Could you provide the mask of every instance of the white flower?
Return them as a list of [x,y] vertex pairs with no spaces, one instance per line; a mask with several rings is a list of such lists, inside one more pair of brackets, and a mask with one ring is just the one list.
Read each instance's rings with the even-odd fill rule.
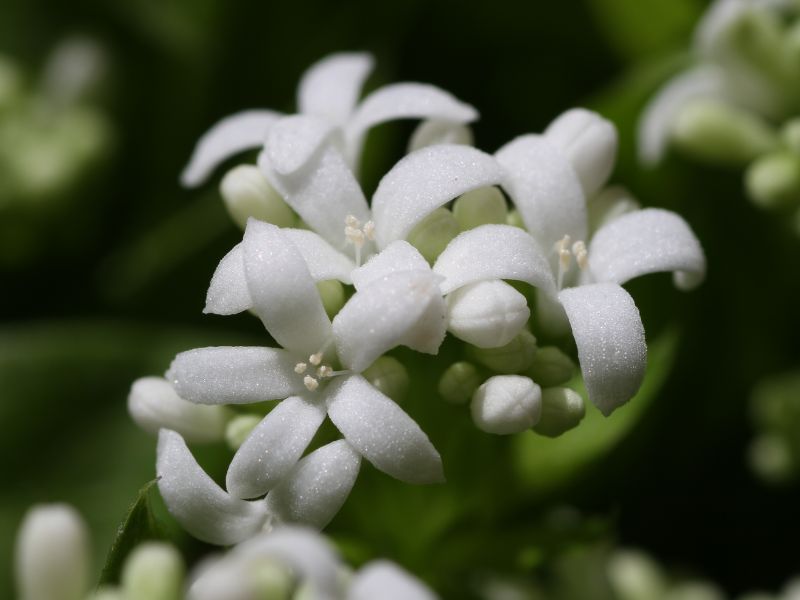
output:
[[[365,135],[371,127],[390,120],[413,118],[429,119],[444,124],[444,131],[433,134],[427,131],[417,144],[427,143],[431,135],[436,139],[448,139],[452,126],[474,121],[478,115],[474,108],[459,101],[450,94],[434,86],[418,83],[399,83],[385,86],[371,93],[359,102],[361,88],[373,65],[372,56],[362,53],[341,53],[328,56],[310,67],[302,77],[298,90],[298,113],[320,119],[335,131],[337,142],[352,167],[357,165]],[[264,144],[266,133],[282,115],[272,110],[248,110],[230,116],[217,123],[198,142],[188,165],[180,178],[185,186],[199,185],[218,164],[235,154],[245,150],[259,148]]]

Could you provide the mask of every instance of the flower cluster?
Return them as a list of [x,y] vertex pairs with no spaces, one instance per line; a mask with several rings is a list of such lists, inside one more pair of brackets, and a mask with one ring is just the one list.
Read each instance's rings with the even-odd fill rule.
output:
[[[440,394],[450,402],[469,402],[474,423],[484,431],[507,435],[533,428],[545,435],[557,435],[577,425],[584,413],[583,398],[565,385],[572,375],[571,347],[573,339],[589,400],[606,416],[633,397],[642,382],[647,358],[644,330],[635,302],[622,286],[637,275],[672,271],[677,285],[688,290],[703,279],[706,261],[697,239],[681,217],[661,209],[641,209],[624,189],[605,186],[615,163],[617,137],[613,125],[595,113],[575,108],[558,117],[543,133],[518,136],[492,154],[473,148],[466,124],[477,118],[476,110],[435,87],[414,83],[388,85],[357,101],[372,60],[361,54],[339,54],[315,64],[301,80],[297,115],[252,110],[224,119],[201,139],[183,176],[184,184],[199,184],[216,165],[244,149],[260,148],[257,164],[237,166],[224,177],[221,190],[234,220],[244,225],[244,239],[221,260],[210,283],[204,312],[225,315],[249,311],[260,319],[276,346],[199,348],[178,354],[164,377],[137,381],[130,396],[130,412],[143,427],[159,433],[157,469],[161,494],[173,516],[194,536],[217,545],[239,543],[278,523],[303,523],[323,528],[342,506],[356,480],[363,459],[401,481],[418,484],[444,481],[442,459],[425,433],[397,402],[413,374],[389,352],[400,345],[434,357],[448,333],[462,342],[463,360],[441,367]],[[356,177],[366,131],[388,119],[424,118],[412,139],[409,152],[385,174],[369,202]],[[184,442],[224,438],[236,449],[222,489],[198,465]],[[326,416],[343,437],[308,451]],[[279,400],[266,414],[238,413],[237,406]],[[561,346],[538,347],[533,331],[565,341]]]

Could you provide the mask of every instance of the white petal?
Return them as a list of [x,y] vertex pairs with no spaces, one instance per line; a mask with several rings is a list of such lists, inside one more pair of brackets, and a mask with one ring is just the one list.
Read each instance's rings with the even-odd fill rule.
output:
[[202,183],[216,166],[228,158],[242,151],[261,147],[264,143],[268,128],[282,116],[274,111],[264,110],[248,110],[226,117],[217,123],[201,137],[196,145],[189,163],[181,175],[181,181],[184,186],[193,187]]
[[419,124],[412,134],[408,146],[408,153],[415,151],[424,147],[440,144],[458,144],[474,146],[474,139],[471,128],[465,124],[451,122],[438,120],[426,120]]
[[254,312],[260,317],[266,328],[279,344],[299,355],[309,355],[316,352],[329,341],[331,333],[330,321],[325,311],[318,291],[303,257],[287,236],[276,226],[251,219],[245,231],[243,243],[245,272]]
[[277,520],[283,522],[307,524],[320,529],[324,528],[337,513],[349,495],[360,469],[360,455],[344,440],[338,440],[316,450],[298,462],[292,470],[267,496],[267,506]]
[[179,434],[164,428],[159,435],[157,464],[158,486],[165,503],[171,514],[190,534],[203,541],[214,544],[225,545],[237,543],[252,536],[261,529],[267,517],[267,511],[264,501],[249,502],[233,497],[220,488],[199,466]]
[[452,241],[439,257],[433,267],[433,271],[446,279],[441,286],[442,292],[446,294],[462,286],[482,280],[505,279],[524,281],[551,294],[555,292],[555,283],[549,263],[536,241],[526,232],[516,227],[504,225],[488,224],[463,232]]
[[601,283],[567,289],[559,292],[559,298],[567,314],[577,346],[580,365],[589,398],[606,416],[633,397],[641,385],[645,371],[647,350],[641,318],[632,298],[623,288],[615,284]]
[[638,124],[638,153],[640,161],[645,164],[656,164],[662,159],[668,144],[672,126],[679,111],[689,101],[700,97],[717,96],[724,88],[723,77],[716,67],[702,66],[679,74],[660,89],[644,110]]
[[404,157],[383,177],[373,197],[372,207],[376,226],[376,237],[379,247],[383,248],[392,241],[405,238],[417,224],[433,211],[458,196],[474,189],[499,184],[503,176],[502,170],[493,157],[471,147],[460,145],[439,145],[423,148]]
[[596,280],[622,284],[638,276],[650,273],[670,271],[675,272],[676,286],[690,288],[700,283],[704,278],[706,266],[705,256],[698,240],[686,222],[676,214],[662,209],[646,209],[626,214],[603,226],[595,235],[589,247],[589,262],[591,271]]
[[283,233],[294,245],[303,257],[314,281],[322,281],[336,279],[347,284],[352,283],[351,274],[355,268],[355,264],[348,256],[337,250],[320,236],[311,231],[298,229],[282,229]]
[[360,290],[372,283],[394,272],[415,270],[424,271],[431,269],[427,262],[417,249],[404,240],[396,240],[379,253],[374,255],[363,265],[352,272],[352,280],[356,290]]
[[268,155],[271,167],[279,174],[285,176],[291,175],[306,166],[333,132],[331,125],[321,119],[306,115],[292,115],[278,120],[270,129],[266,140],[264,152]]
[[264,495],[268,491],[295,466],[326,416],[326,409],[321,399],[309,399],[293,396],[279,403],[254,429],[235,454],[230,464],[226,478],[226,488],[233,495],[240,498],[253,498]]
[[351,115],[360,95],[363,84],[373,67],[374,61],[371,55],[364,53],[337,53],[325,57],[313,65],[304,73],[298,88],[298,106],[299,112],[324,118],[337,125],[342,125]]
[[243,245],[239,243],[222,258],[213,275],[206,297],[206,304],[203,312],[221,315],[231,315],[250,309],[253,304],[247,284],[244,265]]
[[533,382],[530,378],[518,375],[497,375],[490,378],[477,389],[472,397],[470,408],[474,424],[482,430],[490,433],[504,435],[518,433],[529,429],[540,420],[542,408],[542,392],[540,386]]
[[436,600],[436,595],[421,582],[410,574],[393,563],[383,560],[375,560],[361,568],[354,578],[348,591],[347,600],[419,600]]
[[159,377],[146,377],[135,380],[128,398],[128,409],[134,421],[145,430],[156,435],[160,429],[164,428],[176,431],[191,442],[211,442],[223,440],[227,423],[232,413],[222,406],[206,406],[193,403],[180,397],[170,383]]
[[350,444],[377,468],[402,481],[418,484],[440,482],[444,480],[440,456],[420,427],[394,402],[371,385],[361,376],[355,375],[332,382],[326,391],[329,417]]
[[[345,367],[356,372],[361,372],[372,364],[379,356],[398,345],[406,345],[423,352],[435,353],[444,338],[446,323],[444,302],[439,287],[439,278],[428,270],[399,272],[387,275],[354,294],[335,317],[333,325],[334,337],[339,358]],[[420,338],[420,322],[432,306],[438,311],[438,324],[435,319],[425,323],[425,338]]]
[[460,288],[447,296],[448,316],[448,330],[457,337],[475,346],[485,348],[502,346],[510,342],[526,324],[530,315],[526,298],[510,285],[500,280],[490,280],[478,282]]
[[568,160],[555,144],[543,136],[531,135],[519,136],[501,148],[496,154],[497,159],[507,172],[504,185],[522,217],[527,229],[541,244],[546,251],[567,234],[574,240],[585,240],[587,229],[586,202],[579,179]]
[[208,347],[187,351],[177,355],[165,376],[181,397],[192,402],[203,404],[238,404],[280,399],[305,391],[301,378],[293,371],[298,359],[284,350],[258,347]]

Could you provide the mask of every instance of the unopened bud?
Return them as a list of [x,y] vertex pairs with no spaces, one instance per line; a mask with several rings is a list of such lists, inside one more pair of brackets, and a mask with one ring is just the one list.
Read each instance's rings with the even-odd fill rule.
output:
[[526,374],[543,387],[550,387],[560,385],[565,383],[571,379],[575,370],[575,366],[571,358],[558,348],[554,346],[540,347],[534,356],[532,365]]
[[272,600],[288,600],[294,587],[294,581],[289,571],[284,567],[272,561],[265,560],[261,560],[255,568],[251,570],[249,574],[252,579],[252,588],[255,593],[254,597]]
[[447,296],[448,314],[448,328],[454,335],[467,342],[481,348],[495,348],[509,343],[527,323],[530,313],[526,298],[512,286],[501,280],[486,280],[463,286]]
[[610,557],[607,567],[607,576],[614,593],[614,597],[620,600],[656,600],[662,598],[667,588],[665,578],[659,567],[650,557],[639,551],[619,550]]
[[576,392],[568,388],[548,388],[542,391],[542,411],[540,420],[533,428],[536,433],[549,437],[557,437],[577,426],[585,415],[585,406],[582,397]]
[[239,165],[228,172],[221,181],[220,190],[231,218],[243,229],[250,217],[282,227],[293,227],[296,222],[296,216],[292,210],[278,193],[266,179],[258,168],[252,165]]
[[409,153],[427,146],[439,144],[450,144],[473,145],[474,141],[471,129],[468,125],[446,121],[434,120],[425,120],[419,124],[412,134],[409,144],[408,151]]
[[494,348],[470,348],[471,353],[475,360],[495,372],[508,374],[524,372],[532,365],[537,348],[536,339],[530,331],[523,329],[508,343],[502,346]]
[[103,586],[96,590],[87,597],[87,600],[127,600],[122,590],[112,586]]
[[674,585],[662,596],[663,600],[725,600],[725,596],[719,588],[712,584],[702,581],[688,581],[684,582],[680,582]]
[[404,400],[408,391],[409,381],[408,371],[402,363],[394,357],[388,356],[381,356],[367,369],[363,372],[363,376],[375,387],[398,403]]
[[480,188],[466,193],[456,199],[452,210],[461,230],[465,231],[486,224],[505,224],[508,217],[508,208],[505,198],[500,190],[496,186]]
[[228,422],[225,432],[225,440],[228,446],[233,450],[238,450],[253,430],[263,418],[259,415],[253,414],[242,414],[234,417]]
[[761,434],[752,441],[748,450],[748,457],[751,468],[764,480],[773,483],[779,483],[789,480],[793,476],[796,465],[789,444],[780,436],[773,434]]
[[125,600],[181,600],[185,568],[182,558],[175,548],[168,544],[157,542],[145,542],[134,549],[125,561],[121,576],[121,583]]
[[328,316],[332,318],[336,315],[345,303],[345,295],[343,286],[338,280],[332,279],[317,282],[316,286],[321,298],[325,310]]
[[480,429],[489,433],[500,434],[509,434],[518,433],[530,428],[539,421],[541,410],[541,388],[529,378],[516,375],[502,375],[492,377],[477,389],[472,398],[471,412],[474,423]]
[[433,264],[439,255],[460,232],[458,223],[450,210],[446,208],[438,208],[429,215],[413,229],[406,240],[415,247],[429,263]]
[[590,232],[594,232],[601,228],[606,223],[610,222],[623,215],[640,209],[640,205],[633,197],[628,190],[620,186],[611,186],[602,190],[596,195],[591,200],[588,204],[588,216]]
[[769,154],[759,159],[748,168],[746,174],[746,187],[751,198],[758,204],[766,208],[773,209],[787,208],[800,205],[800,156],[789,152],[783,151]]
[[448,402],[456,404],[462,404],[467,402],[472,396],[481,383],[481,379],[478,369],[471,363],[464,361],[459,361],[449,366],[441,376],[438,385],[438,391],[442,398]]

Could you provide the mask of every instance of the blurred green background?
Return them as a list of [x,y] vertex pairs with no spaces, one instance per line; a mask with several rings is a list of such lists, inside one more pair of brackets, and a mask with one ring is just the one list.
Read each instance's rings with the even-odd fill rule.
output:
[[[33,502],[64,500],[76,504],[93,528],[99,566],[130,501],[154,473],[154,440],[129,422],[124,401],[133,378],[162,372],[177,351],[206,344],[267,343],[259,325],[245,316],[220,318],[201,315],[206,287],[217,262],[242,235],[229,220],[213,183],[193,192],[179,188],[178,175],[199,135],[221,116],[252,106],[293,111],[296,82],[306,66],[333,50],[369,50],[379,65],[367,87],[410,79],[437,84],[480,109],[476,144],[489,152],[520,133],[539,131],[561,111],[578,104],[595,108],[616,122],[621,132],[621,155],[613,180],[628,186],[644,205],[676,209],[692,225],[706,249],[710,273],[703,287],[688,295],[674,290],[667,276],[645,278],[630,285],[652,343],[654,384],[607,423],[608,434],[565,476],[539,472],[549,464],[539,442],[493,438],[474,429],[467,412],[437,401],[430,379],[416,380],[410,411],[443,454],[450,484],[436,488],[412,488],[365,467],[351,499],[329,529],[355,561],[378,553],[408,566],[450,597],[465,597],[471,581],[484,570],[533,577],[561,546],[599,538],[645,549],[665,563],[714,579],[731,594],[757,587],[774,589],[800,569],[796,543],[800,528],[798,485],[766,486],[747,470],[746,447],[753,434],[747,399],[759,379],[798,366],[799,240],[781,218],[755,209],[744,197],[739,173],[708,168],[674,156],[656,170],[643,170],[635,160],[634,136],[637,116],[648,95],[682,64],[693,25],[708,3],[697,0],[565,0],[558,2],[367,2],[363,0],[277,3],[206,0],[72,1],[4,0],[0,8],[0,53],[16,65],[28,94],[36,94],[48,55],[62,39],[81,34],[101,47],[106,69],[84,101],[105,123],[99,148],[78,174],[54,192],[33,196],[7,192],[0,202],[2,293],[0,304],[0,596],[10,596],[13,534],[26,507]],[[402,153],[411,124],[383,125],[370,135],[364,175],[367,192]],[[540,523],[553,507],[565,504],[593,516],[583,526],[555,535]],[[19,144],[0,129],[0,154],[37,153],[36,144]],[[0,104],[0,121],[17,123],[23,111]],[[578,428],[567,446],[604,428]],[[68,156],[80,141],[80,132],[62,140]],[[50,137],[45,113],[42,140]]]

